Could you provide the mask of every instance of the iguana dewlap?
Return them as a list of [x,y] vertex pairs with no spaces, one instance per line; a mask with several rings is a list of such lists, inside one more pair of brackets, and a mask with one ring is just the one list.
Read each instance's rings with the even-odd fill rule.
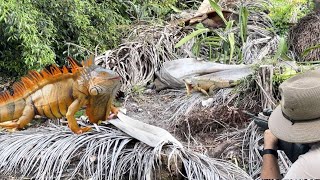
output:
[[13,85],[13,96],[7,91],[0,93],[0,126],[9,129],[20,129],[24,127],[37,115],[44,116],[50,118],[56,118],[67,117],[69,128],[75,133],[79,134],[90,130],[90,127],[79,127],[74,116],[77,111],[82,107],[86,106],[86,113],[89,117],[89,121],[96,124],[100,120],[105,120],[109,117],[110,112],[117,113],[117,109],[112,104],[114,98],[121,85],[120,81],[121,77],[111,70],[107,70],[92,64],[92,60],[87,61],[81,65],[70,59],[71,68],[64,67],[60,68],[54,65],[40,72],[30,71],[28,75],[21,78],[21,81]]
[[200,76],[193,77],[184,79],[185,85],[187,90],[187,94],[190,95],[191,91],[194,90],[199,91],[205,94],[206,95],[212,94],[214,90],[220,89],[223,88],[232,87],[238,84],[239,84],[240,80],[245,77],[249,75],[253,72],[249,66],[245,67],[242,67],[242,68],[226,70]]

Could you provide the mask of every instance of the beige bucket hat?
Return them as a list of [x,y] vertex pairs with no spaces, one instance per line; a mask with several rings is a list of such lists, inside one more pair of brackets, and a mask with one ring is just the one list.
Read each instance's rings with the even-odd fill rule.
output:
[[279,86],[279,90],[281,95],[281,101],[279,106],[274,110],[269,118],[269,123],[268,121],[269,128],[274,135],[280,139],[288,142],[299,143],[311,143],[320,141],[320,70],[314,70],[301,74],[297,75],[289,79],[284,82]]

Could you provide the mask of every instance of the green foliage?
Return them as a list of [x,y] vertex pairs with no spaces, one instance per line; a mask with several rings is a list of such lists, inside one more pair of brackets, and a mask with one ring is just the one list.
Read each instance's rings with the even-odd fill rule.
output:
[[84,115],[85,115],[85,110],[82,109],[80,110],[75,113],[75,117],[78,118],[79,118]]
[[[12,70],[17,72],[25,70],[29,67],[32,68],[38,67],[45,64],[52,63],[55,55],[50,43],[53,39],[53,34],[56,30],[53,25],[52,22],[47,20],[46,15],[40,12],[29,3],[21,4],[21,2],[16,0],[9,0],[0,2],[0,67],[1,71],[7,71]],[[23,66],[26,64],[28,67]]]
[[167,15],[175,10],[179,7],[178,0],[135,0],[131,1],[127,0],[113,0],[109,1],[93,0],[39,0],[35,1],[31,0],[9,0],[5,1],[0,1],[0,71],[12,74],[24,74],[27,69],[39,69],[49,64],[56,62],[63,65],[67,56],[72,56],[80,61],[96,49],[99,52],[103,52],[108,49],[113,48],[119,44],[122,37],[126,35],[125,30],[127,31],[131,22],[154,20],[156,18],[164,19]]
[[243,45],[246,41],[247,37],[247,26],[249,14],[249,12],[247,8],[248,7],[241,6],[240,9],[239,18],[240,34],[241,40]]
[[[118,44],[121,36],[119,25],[126,25],[130,23],[130,18],[122,15],[126,14],[121,2],[116,0],[109,2],[99,2],[91,0],[62,0],[58,1],[48,0],[39,0],[35,1],[29,0],[22,1],[16,0],[0,1],[0,68],[1,72],[10,72],[13,74],[24,74],[27,69],[39,69],[46,65],[54,63],[56,61],[62,63],[67,55],[68,47],[64,44],[70,42],[89,49],[94,49],[98,44],[101,51],[111,48]],[[80,58],[77,59],[83,58],[83,53]]]
[[179,48],[180,47],[184,44],[191,40],[193,38],[197,37],[197,36],[207,32],[210,30],[207,28],[201,28],[197,30],[188,35],[179,41],[175,46],[175,48]]
[[270,11],[269,15],[273,21],[276,29],[279,33],[280,34],[286,34],[288,30],[289,29],[293,19],[298,19],[304,16],[311,11],[310,5],[311,3],[307,0],[270,0],[270,4],[267,5],[267,9]]
[[165,19],[166,16],[170,13],[178,9],[174,6],[177,2],[177,0],[146,0],[148,1],[140,0],[134,0],[132,1],[124,1],[123,5],[126,7],[126,11],[130,16],[131,19],[138,22],[143,21],[150,21],[156,19]]
[[209,2],[212,8],[216,11],[219,16],[224,22],[226,25],[227,23],[227,21],[224,17],[222,12],[222,8],[218,5],[218,3],[212,0],[209,0]]
[[[34,7],[44,14],[47,14],[48,19],[52,21],[57,30],[54,36],[54,40],[51,45],[53,47],[57,57],[58,62],[63,63],[63,61],[68,54],[66,52],[70,53],[74,56],[79,49],[74,46],[68,47],[64,45],[69,42],[76,44],[87,49],[92,50],[98,46],[101,52],[114,47],[119,44],[122,35],[121,31],[124,26],[120,25],[128,25],[130,22],[129,17],[125,15],[125,10],[120,0],[114,0],[110,2],[103,1],[83,0],[63,0],[57,1],[39,0],[33,2]],[[76,59],[83,59],[85,54],[81,53],[82,54],[77,54]]]
[[273,78],[273,84],[277,86],[278,88],[278,84],[279,85],[286,80],[298,74],[296,71],[289,67],[280,67],[277,69],[275,69],[275,72]]
[[133,94],[140,95],[144,92],[146,88],[143,86],[139,85],[135,85],[134,87],[133,85],[132,92]]
[[[206,47],[209,49],[209,59],[217,62],[229,64],[240,63],[242,62],[241,52],[241,46],[245,43],[245,39],[247,35],[247,26],[249,11],[243,6],[240,15],[240,23],[235,25],[240,26],[240,35],[236,35],[232,30],[234,24],[234,20],[227,21],[224,16],[221,8],[215,1],[209,0],[212,7],[217,13],[221,19],[222,19],[226,26],[223,30],[223,28],[213,29],[209,29],[205,27],[200,23],[196,26],[196,30],[190,34],[180,40],[175,46],[175,48],[178,48],[192,39],[196,40],[195,41],[192,51],[197,57],[200,54],[201,48]],[[241,42],[238,41],[241,40]]]
[[277,50],[273,59],[275,63],[280,57],[286,56],[288,50],[287,39],[283,37],[281,37],[279,42]]

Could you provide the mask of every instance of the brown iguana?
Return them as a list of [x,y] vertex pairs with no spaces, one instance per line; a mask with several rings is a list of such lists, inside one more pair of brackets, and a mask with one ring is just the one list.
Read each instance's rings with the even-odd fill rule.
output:
[[50,67],[39,72],[35,71],[31,71],[18,82],[13,85],[13,94],[11,95],[9,91],[5,91],[0,94],[0,126],[9,129],[20,129],[24,127],[37,115],[44,116],[50,118],[57,118],[66,117],[68,122],[69,127],[74,133],[79,134],[90,130],[90,127],[79,127],[74,115],[81,107],[86,106],[86,113],[91,123],[96,123],[100,120],[105,120],[109,117],[110,112],[117,114],[118,111],[112,104],[114,98],[121,85],[120,81],[121,77],[111,70],[107,70],[93,64],[92,59],[88,60],[81,65],[69,57],[70,69],[64,66],[60,68],[55,65],[50,66]]
[[[234,86],[238,84],[238,82],[236,81],[231,80],[229,81],[213,81],[209,79],[200,79],[203,78],[202,76],[198,76],[196,80],[195,78],[187,79],[185,80],[185,84],[188,96],[189,95],[190,95],[192,91],[192,90],[199,91],[208,96],[210,95],[208,94],[213,94],[213,91],[221,88],[225,88]],[[198,77],[202,77],[200,78]]]
[[213,91],[218,89],[230,87],[234,86],[239,84],[241,79],[248,76],[248,75],[252,74],[253,71],[251,70],[250,66],[245,66],[247,67],[243,67],[235,69],[231,69],[217,72],[200,76],[193,77],[184,79],[185,85],[187,90],[187,94],[190,95],[191,91],[194,90],[199,91],[203,93],[208,96],[209,94],[213,94]]

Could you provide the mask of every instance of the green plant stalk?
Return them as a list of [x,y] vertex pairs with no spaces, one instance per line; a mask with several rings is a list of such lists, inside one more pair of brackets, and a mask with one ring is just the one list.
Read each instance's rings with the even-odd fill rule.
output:
[[233,57],[235,46],[235,40],[234,33],[230,33],[229,32],[228,37],[230,47],[230,51],[229,64],[231,62]]
[[239,22],[240,24],[240,35],[242,43],[243,45],[246,41],[247,35],[247,28],[249,12],[247,8],[248,7],[242,6],[241,5],[240,10]]

